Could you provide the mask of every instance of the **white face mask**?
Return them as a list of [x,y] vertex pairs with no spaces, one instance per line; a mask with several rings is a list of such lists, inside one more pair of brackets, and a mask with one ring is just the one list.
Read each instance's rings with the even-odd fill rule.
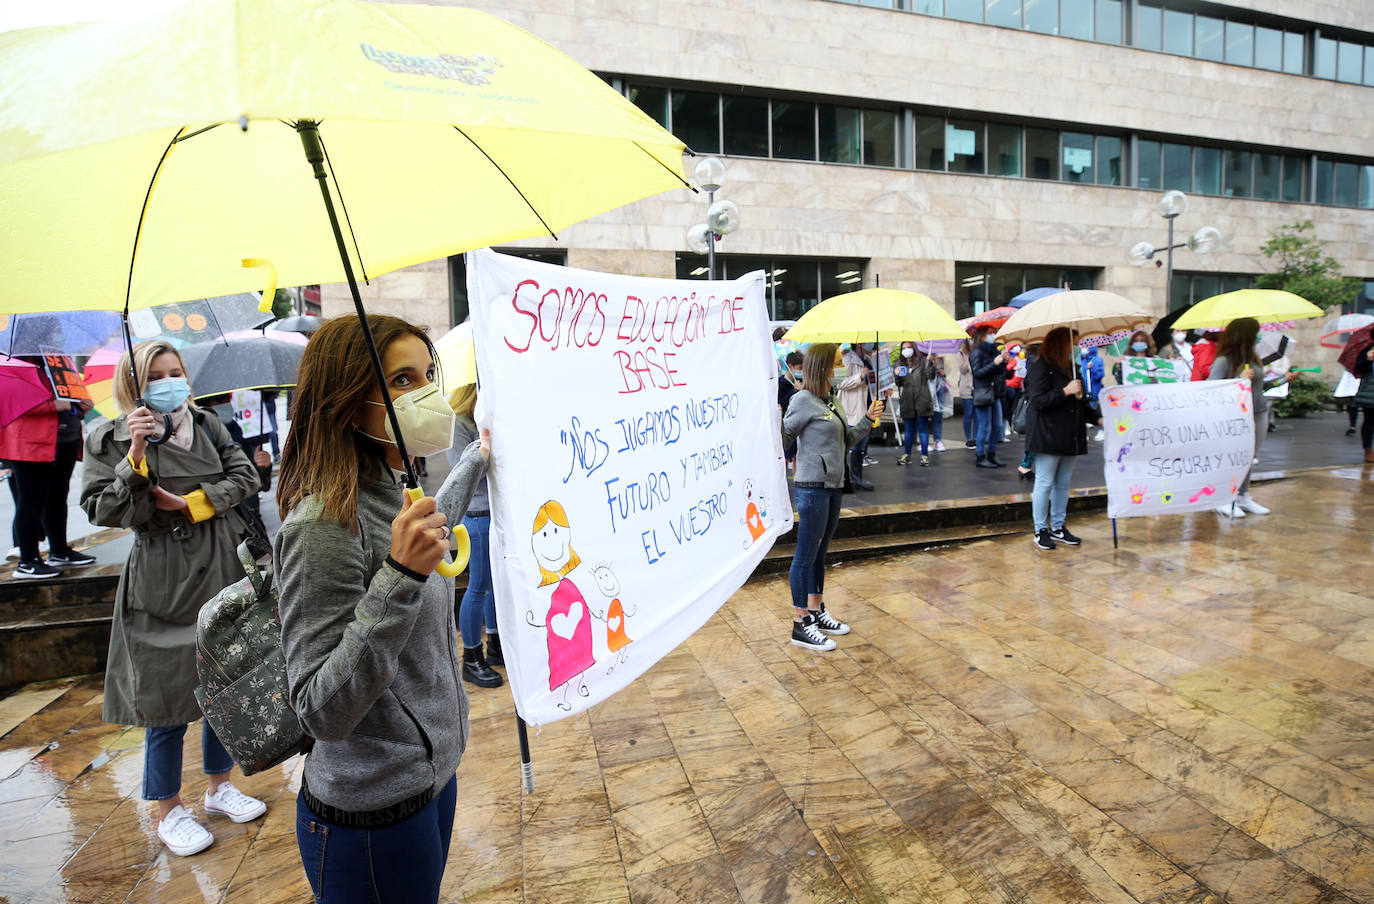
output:
[[902,349],[901,353],[902,357],[906,358],[910,358],[914,356],[914,349],[908,347]]
[[[396,397],[392,403],[404,438],[408,454],[417,457],[427,457],[449,449],[452,444],[454,413],[440,393],[437,384],[431,384]],[[359,430],[364,435],[379,442],[396,445],[390,418],[385,418],[384,423],[386,440]],[[383,403],[368,400],[368,404],[383,406]]]
[[1172,335],[1173,342],[1178,345],[1182,345],[1186,342],[1187,336],[1187,332],[1174,332]]

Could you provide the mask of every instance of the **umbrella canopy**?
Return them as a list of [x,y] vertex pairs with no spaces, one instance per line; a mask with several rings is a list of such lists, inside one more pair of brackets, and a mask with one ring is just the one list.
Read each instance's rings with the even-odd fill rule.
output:
[[1320,346],[1330,348],[1344,348],[1356,330],[1374,323],[1374,315],[1358,314],[1343,314],[1327,322],[1323,327],[1320,339]]
[[1018,310],[1006,304],[983,312],[970,318],[966,318],[958,322],[967,334],[971,335],[976,330],[985,327],[990,327],[994,329],[1000,329]]
[[305,344],[282,340],[295,334],[284,333],[272,338],[261,335],[233,338],[226,337],[226,341],[185,346],[180,352],[192,389],[197,397],[213,396],[244,389],[274,389],[294,387]]
[[1027,290],[1017,295],[1007,302],[1007,307],[1019,309],[1041,298],[1064,291],[1063,289],[1054,287],[1041,287]]
[[1030,343],[1042,342],[1052,329],[1063,325],[1078,331],[1081,341],[1106,336],[1110,342],[1116,334],[1142,328],[1150,324],[1154,319],[1134,302],[1117,294],[1095,290],[1068,290],[1044,297],[1018,311],[1004,323],[998,333],[1000,339]]
[[90,354],[118,335],[122,322],[118,314],[105,311],[73,311],[71,312],[32,314],[0,314],[0,354],[16,356],[25,355],[61,354],[71,356],[82,356]]
[[[324,166],[353,263],[365,278],[465,250],[555,231],[626,203],[687,184],[682,172],[683,144],[593,73],[528,33],[483,13],[459,8],[333,0],[189,0],[132,20],[19,30],[0,36],[0,184],[6,185],[0,230],[6,237],[0,311],[108,309],[129,302],[129,308],[263,288],[264,277],[244,260],[270,261],[282,286],[342,281],[346,275],[297,126],[317,123]],[[80,279],[53,278],[80,261]]]
[[280,319],[269,325],[268,330],[275,331],[292,332],[307,335],[312,335],[322,327],[325,321],[321,318],[309,315],[298,315]]
[[1251,317],[1263,323],[1294,320],[1321,316],[1322,309],[1295,294],[1276,289],[1242,289],[1211,297],[1196,303],[1174,322],[1173,328],[1177,330],[1214,328],[1219,330],[1237,318]]
[[54,393],[43,378],[40,369],[31,363],[6,356],[0,356],[0,427],[8,425],[38,405],[54,398]]
[[800,342],[830,342],[845,343],[923,340],[963,337],[964,333],[957,321],[936,302],[919,293],[883,288],[872,288],[835,296],[808,310],[784,336],[785,340]]
[[1338,356],[1338,361],[1345,369],[1353,374],[1357,363],[1358,357],[1366,352],[1369,347],[1374,344],[1374,323],[1357,329],[1352,333],[1347,343]]
[[438,356],[440,390],[446,395],[459,387],[477,382],[475,355],[471,321],[465,321],[456,326],[434,343]]

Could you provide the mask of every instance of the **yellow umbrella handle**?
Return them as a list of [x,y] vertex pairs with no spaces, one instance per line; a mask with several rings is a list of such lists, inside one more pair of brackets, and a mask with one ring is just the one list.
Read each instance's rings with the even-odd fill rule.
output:
[[259,311],[266,314],[271,312],[278,280],[277,271],[271,261],[264,259],[255,259],[243,258],[241,262],[241,267],[247,269],[262,269],[266,278],[266,284],[259,305]]
[[[435,569],[443,577],[455,577],[463,572],[470,560],[470,539],[466,528],[461,524],[453,528],[456,544],[455,555],[453,561],[442,560]],[[406,490],[412,502],[417,502],[425,495],[420,487],[413,487]]]

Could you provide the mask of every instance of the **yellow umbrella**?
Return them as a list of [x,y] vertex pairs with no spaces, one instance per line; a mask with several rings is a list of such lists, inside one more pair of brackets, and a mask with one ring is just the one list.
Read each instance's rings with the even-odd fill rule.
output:
[[927,296],[913,292],[881,288],[873,288],[835,296],[822,302],[804,314],[784,335],[787,340],[806,343],[827,342],[845,343],[929,340],[966,337],[966,333],[948,312]]
[[1275,322],[1318,317],[1324,313],[1321,308],[1293,293],[1274,289],[1242,289],[1211,297],[1196,303],[1174,322],[1173,330],[1223,328],[1233,320],[1249,316],[1261,322]]

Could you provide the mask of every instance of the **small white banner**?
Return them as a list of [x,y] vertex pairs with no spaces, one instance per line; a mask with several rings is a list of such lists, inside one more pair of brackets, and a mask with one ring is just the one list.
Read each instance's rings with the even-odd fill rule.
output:
[[1122,361],[1122,383],[1129,385],[1145,385],[1163,383],[1189,382],[1191,378],[1191,367],[1182,360],[1147,357],[1124,357]]
[[269,432],[271,427],[265,429],[263,423],[266,419],[265,407],[262,403],[261,394],[258,390],[240,390],[231,393],[231,403],[235,419],[243,433],[245,439],[255,438]]
[[1230,380],[1115,387],[1102,391],[1100,399],[1106,435],[1104,454],[1109,517],[1116,518],[1197,511],[1231,502],[1252,463],[1254,448],[1254,419],[1251,389],[1249,381]]
[[742,585],[779,535],[792,529],[792,516],[781,447],[776,365],[759,271],[732,281],[683,281],[621,276],[537,263],[484,250],[467,255],[469,298],[479,379],[478,423],[491,429],[491,558],[501,637],[517,711],[531,725],[555,721],[609,698],[696,631]]

